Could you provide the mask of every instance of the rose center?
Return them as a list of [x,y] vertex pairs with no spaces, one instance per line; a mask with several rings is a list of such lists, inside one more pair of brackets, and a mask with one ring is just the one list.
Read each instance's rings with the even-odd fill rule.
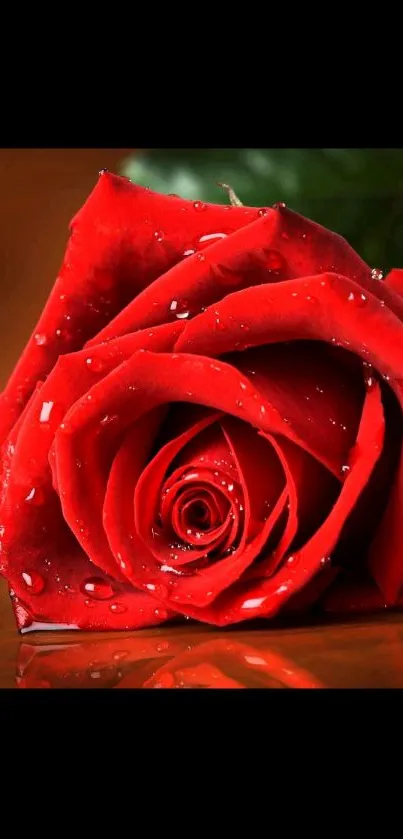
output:
[[212,520],[211,511],[206,502],[201,500],[198,500],[189,504],[187,519],[190,527],[198,528],[206,531],[211,528],[211,518]]

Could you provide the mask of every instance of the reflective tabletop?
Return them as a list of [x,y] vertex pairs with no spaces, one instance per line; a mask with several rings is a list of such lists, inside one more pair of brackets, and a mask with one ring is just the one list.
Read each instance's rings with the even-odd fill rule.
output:
[[21,637],[16,631],[4,584],[0,583],[0,688],[157,688],[346,688],[350,687],[403,688],[403,615],[394,614],[299,627],[267,628],[260,625],[247,629],[236,627],[225,631],[212,629],[189,622],[130,633],[35,632]]

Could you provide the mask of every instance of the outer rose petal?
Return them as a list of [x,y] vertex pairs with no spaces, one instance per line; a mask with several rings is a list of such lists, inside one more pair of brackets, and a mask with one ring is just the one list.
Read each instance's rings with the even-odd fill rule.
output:
[[392,269],[386,277],[385,276],[384,284],[387,288],[391,289],[399,295],[403,296],[403,269]]
[[157,324],[176,317],[177,308],[172,309],[173,304],[181,304],[193,315],[234,291],[264,283],[274,283],[327,271],[337,272],[354,280],[373,294],[384,299],[391,308],[403,317],[403,302],[380,283],[372,278],[370,269],[340,236],[287,209],[270,209],[265,217],[259,217],[246,226],[224,239],[213,244],[202,254],[196,253],[161,276],[128,305],[100,334],[104,339]]
[[[145,345],[167,349],[183,326],[171,324],[155,330],[151,335],[141,332],[109,344],[63,358],[38,392],[34,394],[13,430],[4,448],[3,457],[4,478],[0,514],[2,550],[1,570],[17,594],[14,604],[18,625],[35,628],[38,623],[73,624],[85,628],[133,628],[161,621],[167,616],[164,610],[154,614],[158,604],[148,596],[131,588],[117,585],[103,575],[78,547],[62,516],[59,499],[53,490],[48,458],[55,431],[69,406],[97,380],[137,349]],[[95,576],[119,594],[118,607],[115,613],[109,609],[116,600],[94,601],[82,590],[83,582]],[[38,596],[24,580],[23,573],[40,575],[44,582],[44,589]],[[110,572],[116,580],[126,580],[111,554]],[[75,523],[78,529],[82,526],[80,521]]]
[[[229,295],[222,301],[187,323],[175,346],[175,351],[201,353],[214,357],[250,347],[295,340],[322,340],[344,347],[360,356],[383,374],[398,379],[402,374],[403,322],[375,296],[366,292],[363,300],[361,287],[346,277],[336,274],[327,273],[267,286],[260,286]],[[217,331],[216,324],[218,317],[222,327]]]
[[208,205],[159,194],[133,184],[128,180],[105,172],[82,208],[72,221],[70,238],[60,273],[39,321],[2,395],[0,403],[0,444],[14,423],[39,379],[45,378],[55,364],[59,355],[79,349],[102,328],[143,289],[184,257],[185,250],[205,234],[222,230],[234,230],[256,217],[256,210],[244,207],[227,208],[221,205]]
[[[11,483],[4,501],[5,506],[14,514],[15,505],[20,503],[34,487],[39,487],[43,497],[42,514],[46,525],[46,498],[53,496],[51,476],[48,460],[50,448],[53,444],[55,433],[69,408],[80,397],[87,393],[95,382],[101,382],[106,373],[117,367],[126,358],[130,358],[135,351],[146,346],[164,350],[169,349],[183,326],[178,324],[170,324],[154,330],[151,334],[141,332],[92,349],[91,353],[85,351],[65,356],[61,359],[30,405],[21,426],[12,466]],[[28,548],[33,536],[29,529],[29,517],[22,516],[12,524],[16,539],[23,539]],[[102,566],[104,571],[121,580],[125,579],[111,555],[108,561]],[[81,516],[78,512],[75,526],[80,543],[86,548],[83,536]],[[81,468],[86,459],[84,455],[81,465],[75,462],[75,468]],[[4,512],[0,510],[0,518],[4,519]]]

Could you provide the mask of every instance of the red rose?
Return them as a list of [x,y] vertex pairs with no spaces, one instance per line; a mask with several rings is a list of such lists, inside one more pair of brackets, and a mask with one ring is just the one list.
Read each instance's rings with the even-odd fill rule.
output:
[[221,626],[257,616],[271,617],[283,609],[303,609],[328,595],[330,605],[348,587],[372,579],[379,590],[379,603],[397,604],[403,582],[402,525],[403,468],[401,464],[403,345],[402,272],[393,271],[383,283],[342,238],[280,205],[268,210],[207,205],[157,194],[105,173],[71,226],[71,235],[62,269],[43,314],[1,398],[2,486],[0,505],[1,570],[9,582],[19,627],[26,630],[51,625],[96,629],[135,628],[182,615]]

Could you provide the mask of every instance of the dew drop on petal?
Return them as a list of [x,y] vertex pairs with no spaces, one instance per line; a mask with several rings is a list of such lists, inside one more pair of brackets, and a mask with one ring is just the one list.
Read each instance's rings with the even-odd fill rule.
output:
[[282,209],[286,208],[286,203],[284,202],[277,202],[273,204],[273,209]]
[[50,418],[51,413],[54,406],[54,402],[50,401],[46,401],[48,402],[43,402],[41,409],[40,415],[39,419],[40,423],[48,423]]
[[384,275],[382,271],[380,269],[374,268],[373,270],[372,268],[371,275],[372,279],[380,281],[383,279]]
[[164,232],[160,230],[156,230],[153,235],[155,240],[159,243],[163,241],[164,237]]
[[121,614],[127,611],[127,608],[123,603],[117,602],[111,604],[109,608],[112,613],[117,614]]
[[45,346],[47,343],[47,336],[43,333],[36,333],[34,336],[34,340],[37,346]]
[[103,426],[111,425],[110,424],[118,419],[117,415],[110,415],[106,414],[101,418],[100,423]]
[[95,373],[99,373],[103,371],[104,367],[104,363],[101,359],[93,357],[87,357],[86,360],[86,364],[88,368],[89,369],[93,372]]
[[204,235],[200,237],[197,243],[197,247],[205,247],[227,237],[227,234],[222,232],[213,233]]
[[206,210],[207,208],[207,204],[199,200],[197,200],[193,202],[193,207],[196,211],[200,212]]
[[45,581],[43,577],[37,572],[33,570],[28,570],[21,574],[24,584],[27,590],[32,594],[40,594],[44,590],[45,586]]
[[100,577],[92,577],[85,580],[81,587],[82,593],[94,600],[107,600],[114,596],[114,590],[109,582]]
[[267,598],[265,597],[262,597],[258,598],[252,598],[247,600],[242,603],[241,608],[245,610],[248,609],[253,609],[257,608],[262,605]]
[[41,489],[37,487],[33,487],[28,493],[25,497],[25,501],[29,503],[34,506],[40,506],[44,501],[44,494]]

